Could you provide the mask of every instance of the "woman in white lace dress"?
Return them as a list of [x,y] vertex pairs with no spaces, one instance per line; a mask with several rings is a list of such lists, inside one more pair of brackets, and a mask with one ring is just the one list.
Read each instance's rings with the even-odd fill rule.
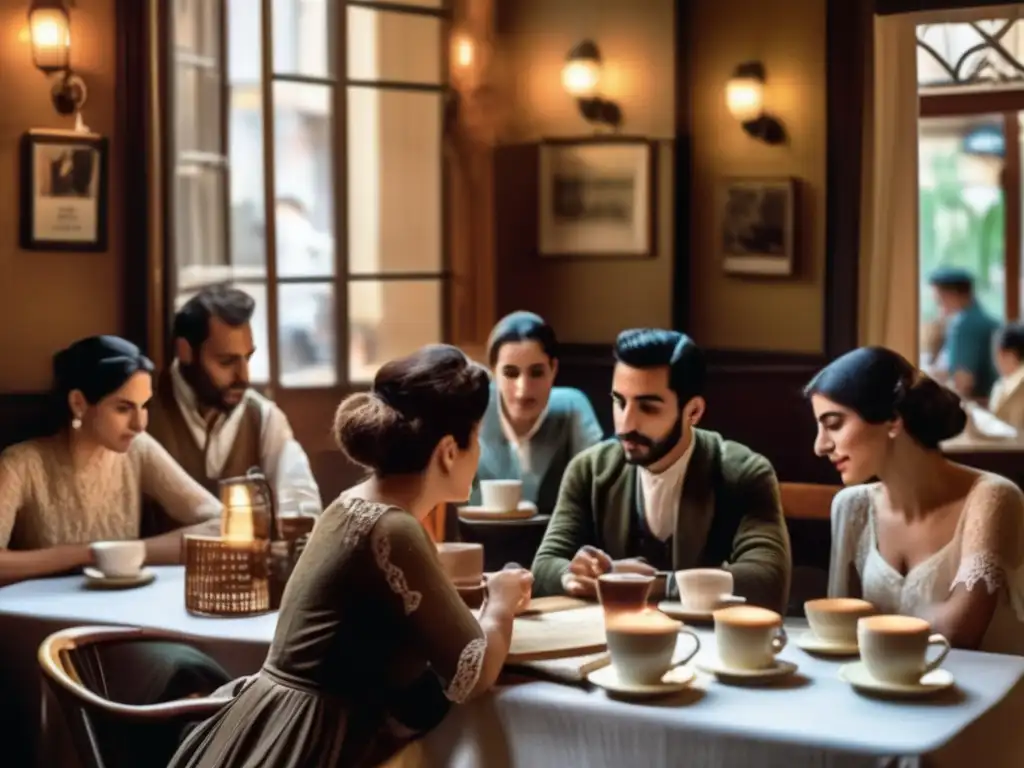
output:
[[957,395],[920,372],[897,353],[883,348],[862,348],[842,356],[818,373],[807,388],[818,424],[815,452],[833,462],[846,486],[833,500],[829,595],[859,596],[872,602],[880,611],[924,617],[956,647],[1024,654],[1024,496],[1016,485],[1000,476],[953,463],[943,456],[938,445],[962,432],[967,420]]
[[334,423],[337,440],[349,458],[372,471],[370,478],[341,496],[323,513],[287,585],[272,646],[260,674],[249,680],[231,703],[189,735],[171,763],[172,768],[291,768],[375,765],[395,745],[394,736],[427,730],[440,721],[451,702],[465,702],[494,684],[509,650],[514,611],[529,595],[533,580],[528,570],[505,570],[488,578],[488,597],[477,621],[441,570],[436,548],[420,522],[437,504],[467,499],[479,459],[478,428],[489,401],[489,374],[453,347],[438,344],[381,367],[370,393],[353,395],[341,404]]

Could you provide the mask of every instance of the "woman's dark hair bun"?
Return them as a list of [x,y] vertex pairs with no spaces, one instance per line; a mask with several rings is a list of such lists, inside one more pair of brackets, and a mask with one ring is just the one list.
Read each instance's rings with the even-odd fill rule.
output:
[[375,471],[388,463],[388,454],[397,443],[415,440],[421,424],[407,419],[374,392],[352,394],[339,405],[334,419],[333,432],[335,440],[350,461],[361,466]]
[[922,372],[897,352],[883,347],[862,347],[842,355],[820,371],[804,389],[807,396],[819,394],[840,405],[851,409],[868,423],[881,424],[899,417],[907,434],[926,449],[938,449],[940,443],[961,433],[967,425],[967,415],[957,394]]
[[430,345],[409,356],[386,363],[377,374],[371,392],[350,395],[340,404],[335,415],[333,434],[340,448],[351,461],[380,475],[410,474],[423,471],[427,466],[439,442],[446,436],[451,435],[461,449],[468,448],[475,429],[486,411],[490,395],[490,378],[485,368],[469,360],[461,350],[449,345]]
[[902,380],[897,384],[894,409],[903,421],[904,429],[921,444],[927,447],[937,448],[941,442],[957,436],[966,428],[968,418],[960,397],[952,390],[926,375],[920,373],[915,381],[909,382]]

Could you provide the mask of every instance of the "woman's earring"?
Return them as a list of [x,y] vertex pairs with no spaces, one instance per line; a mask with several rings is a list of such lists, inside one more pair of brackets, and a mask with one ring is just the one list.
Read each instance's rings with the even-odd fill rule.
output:
[[72,429],[77,430],[81,428],[82,422],[80,418],[74,417],[71,421],[71,425]]

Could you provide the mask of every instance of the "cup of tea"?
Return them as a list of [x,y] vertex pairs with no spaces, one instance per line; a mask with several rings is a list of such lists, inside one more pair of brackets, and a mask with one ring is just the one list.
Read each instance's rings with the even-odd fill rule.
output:
[[[670,669],[688,662],[700,650],[700,641],[697,635],[682,624],[657,611],[649,610],[636,613],[619,613],[606,618],[606,639],[611,662],[620,680],[624,683],[638,685],[656,685]],[[683,634],[692,640],[692,649],[677,655],[678,639]]]
[[140,540],[131,540],[127,541],[101,541],[90,544],[90,552],[96,567],[103,575],[109,578],[129,578],[137,576],[140,572],[145,560],[146,550],[145,543]]
[[788,639],[784,629],[782,616],[774,611],[754,606],[739,605],[716,610],[713,614],[715,638],[720,659],[725,667],[738,670],[755,670],[771,668],[775,663],[776,657],[786,645]]
[[599,576],[597,580],[597,592],[599,600],[604,609],[606,615],[624,612],[639,612],[645,610],[655,578],[655,576],[632,573],[607,573]]
[[804,605],[805,614],[811,630],[817,638],[827,643],[850,645],[856,644],[858,623],[861,618],[872,615],[877,611],[871,602],[855,598],[822,598],[806,601]]
[[[896,615],[877,615],[858,619],[857,636],[862,661],[871,676],[881,682],[899,684],[916,684],[927,673],[939,667],[949,653],[951,647],[949,642],[942,634],[932,633],[930,624],[925,620],[915,617]],[[941,649],[932,660],[927,659],[928,648],[933,646]]]
[[442,570],[456,587],[473,588],[480,586],[483,576],[484,553],[482,544],[466,542],[442,542],[437,544],[438,555]]
[[684,609],[692,611],[712,611],[727,605],[746,602],[743,598],[733,596],[734,582],[732,573],[723,569],[697,568],[677,571],[675,575],[679,596],[679,600]]
[[501,480],[480,480],[481,506],[487,510],[497,512],[510,512],[518,509],[522,496],[522,480],[503,479]]

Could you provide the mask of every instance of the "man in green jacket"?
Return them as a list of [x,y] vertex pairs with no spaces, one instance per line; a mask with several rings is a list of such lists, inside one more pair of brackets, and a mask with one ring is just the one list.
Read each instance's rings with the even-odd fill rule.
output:
[[[564,474],[556,507],[532,567],[537,595],[566,594],[585,597],[594,596],[597,576],[608,571],[658,572],[701,567],[724,567],[733,573],[736,592],[750,603],[785,612],[791,577],[790,545],[775,474],[769,462],[743,445],[723,439],[719,434],[695,428],[704,412],[705,365],[702,352],[686,334],[656,328],[622,331],[616,342],[612,394],[616,436],[575,456]],[[673,597],[674,578],[658,588]]]

